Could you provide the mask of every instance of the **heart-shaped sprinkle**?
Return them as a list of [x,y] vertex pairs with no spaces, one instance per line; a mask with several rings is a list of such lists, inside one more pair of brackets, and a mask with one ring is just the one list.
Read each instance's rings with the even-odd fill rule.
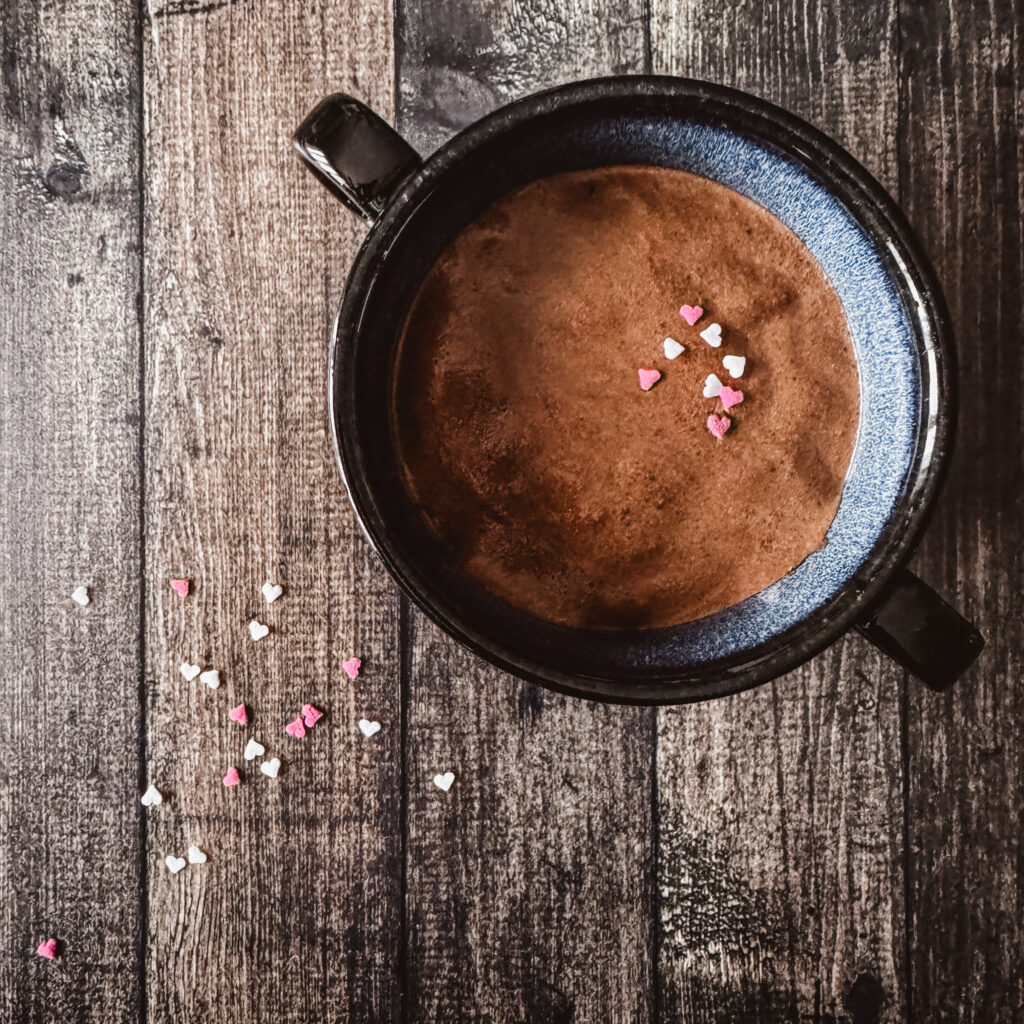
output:
[[246,708],[244,704],[241,704],[228,710],[228,715],[229,719],[240,724],[245,725],[248,721]]
[[150,784],[142,796],[141,801],[142,805],[147,807],[159,805],[163,802],[163,797],[159,790],[154,785]]
[[217,689],[220,684],[220,676],[218,670],[206,670],[199,675],[200,682],[205,684],[211,689]]
[[224,786],[230,788],[240,783],[240,776],[237,770],[234,766],[230,766],[223,778],[223,782]]
[[56,958],[57,943],[55,938],[49,938],[39,944],[36,951],[37,955],[44,958],[52,960]]
[[660,371],[653,369],[639,369],[638,374],[639,382],[640,386],[643,391],[649,391],[657,382],[661,377]]
[[201,864],[207,861],[207,854],[201,850],[198,846],[193,845],[188,848],[187,855],[187,859],[190,864]]
[[191,681],[197,677],[201,671],[200,665],[183,662],[180,666],[180,672],[187,681]]
[[250,738],[248,741],[244,750],[244,756],[245,760],[250,761],[254,760],[258,756],[262,756],[265,752],[265,747],[254,738]]
[[267,604],[271,604],[281,596],[283,592],[282,586],[268,582],[264,583],[261,589]]
[[294,721],[288,723],[285,727],[285,732],[293,737],[301,739],[305,737],[306,733],[306,728],[301,717],[297,717]]
[[169,582],[172,588],[180,597],[184,598],[188,595],[190,586],[190,579],[173,579]]
[[689,326],[694,326],[703,315],[704,311],[702,307],[683,304],[680,310],[680,314]]
[[367,737],[371,737],[381,729],[381,724],[377,721],[371,721],[364,718],[359,720],[358,726],[361,732]]
[[700,337],[708,343],[711,347],[716,348],[720,347],[722,343],[722,327],[717,323],[712,323],[709,327],[700,332]]
[[675,359],[685,351],[684,347],[677,341],[670,337],[664,338],[663,347],[664,353],[667,358],[671,360]]
[[354,679],[358,676],[361,665],[361,660],[357,657],[353,657],[342,663],[342,668],[351,679]]
[[740,404],[744,398],[743,392],[739,390],[735,390],[727,385],[723,385],[720,391],[719,398],[725,410],[727,411],[734,406]]
[[317,721],[324,715],[313,706],[309,704],[304,704],[301,709],[302,720],[307,728],[312,728]]
[[722,364],[729,373],[731,378],[736,379],[741,378],[745,370],[746,358],[742,356],[730,355],[723,356]]
[[713,398],[718,396],[723,386],[719,378],[714,373],[707,376],[702,395],[706,398]]
[[433,781],[436,786],[446,792],[451,788],[455,778],[454,773],[449,771],[442,774],[437,774],[433,777]]
[[708,429],[717,439],[722,439],[732,425],[729,416],[712,414],[708,417],[707,422]]
[[176,874],[185,868],[186,862],[185,858],[172,855],[165,856],[165,863],[172,874]]
[[261,763],[260,768],[262,773],[271,778],[276,778],[281,766],[280,760],[275,757]]
[[268,626],[255,620],[249,622],[249,630],[253,641],[257,641],[267,636],[270,630]]
[[72,600],[84,607],[88,605],[90,601],[90,597],[88,588],[84,586],[80,586],[75,589],[71,595]]

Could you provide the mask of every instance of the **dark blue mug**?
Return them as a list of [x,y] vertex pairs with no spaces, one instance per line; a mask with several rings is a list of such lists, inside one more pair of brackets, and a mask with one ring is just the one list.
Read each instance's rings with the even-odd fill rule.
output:
[[[686,702],[730,693],[767,681],[799,665],[853,627],[935,689],[947,687],[975,660],[984,642],[975,628],[904,567],[925,524],[949,458],[955,425],[955,358],[949,317],[935,274],[899,210],[875,180],[837,144],[782,109],[739,92],[704,82],[664,77],[619,77],[572,84],[526,98],[479,120],[423,161],[397,133],[357,100],[337,93],[315,108],[294,135],[298,153],[326,186],[372,226],[352,269],[332,333],[329,369],[329,411],[337,457],[353,505],[365,533],[403,589],[447,632],[492,663],[557,690],[594,699],[638,703]],[[390,416],[394,357],[404,318],[422,280],[450,239],[499,197],[530,181],[567,171],[623,164],[680,168],[724,184],[765,207],[798,235],[821,265],[844,306],[860,374],[861,404],[857,439],[840,504],[825,545],[778,582],[736,605],[699,620],[658,629],[577,629],[549,623],[508,605],[464,572],[427,524],[402,480]]]

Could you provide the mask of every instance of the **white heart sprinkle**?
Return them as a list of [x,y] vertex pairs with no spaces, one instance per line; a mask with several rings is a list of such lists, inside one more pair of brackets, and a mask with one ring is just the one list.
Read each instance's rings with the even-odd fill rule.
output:
[[736,379],[742,377],[745,369],[746,359],[745,357],[733,355],[726,355],[722,361],[723,366],[729,373],[731,378]]
[[433,777],[433,781],[436,786],[446,792],[451,788],[455,778],[454,773],[449,771],[443,774],[437,774]]
[[84,607],[88,605],[90,601],[89,591],[87,587],[83,586],[80,586],[75,589],[71,595],[72,600]]
[[184,661],[180,666],[180,672],[187,681],[191,681],[197,677],[201,671],[201,666],[197,664],[190,664]]
[[265,753],[265,747],[254,738],[250,738],[244,750],[244,758],[248,761],[254,760],[256,757],[261,756]]
[[259,623],[256,619],[249,622],[249,630],[253,640],[257,641],[267,636],[269,632],[269,626]]
[[188,848],[187,855],[188,862],[191,864],[201,864],[207,862],[207,854],[201,850],[198,846],[193,845]]
[[367,737],[371,737],[372,736],[381,729],[381,724],[377,721],[372,721],[365,719],[360,719],[358,725],[361,732]]
[[276,778],[280,769],[281,765],[279,758],[275,757],[261,763],[260,768],[261,772],[271,778]]
[[201,673],[199,677],[200,682],[204,683],[211,689],[217,689],[220,684],[220,676],[218,670],[208,670]]
[[704,398],[713,398],[719,395],[722,387],[722,383],[716,374],[710,374],[706,379],[705,385],[703,391]]
[[700,336],[713,348],[718,348],[722,343],[722,329],[719,323],[713,323],[708,327],[700,332]]
[[668,359],[673,360],[685,351],[684,347],[671,337],[666,337],[663,343],[664,354]]
[[186,862],[185,858],[168,855],[165,859],[165,863],[172,874],[176,874],[186,866]]
[[163,797],[159,790],[151,783],[141,798],[142,805],[147,807],[161,804],[163,801]]
[[283,592],[283,588],[279,585],[268,582],[264,583],[261,589],[267,604],[271,604],[281,596]]

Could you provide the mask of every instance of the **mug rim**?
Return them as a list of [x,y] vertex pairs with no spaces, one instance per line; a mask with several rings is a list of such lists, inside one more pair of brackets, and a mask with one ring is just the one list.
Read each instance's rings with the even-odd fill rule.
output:
[[[956,415],[956,366],[950,319],[934,269],[898,206],[872,175],[835,141],[794,115],[769,102],[732,88],[693,79],[664,76],[616,76],[574,82],[536,93],[502,107],[459,132],[428,157],[400,186],[371,228],[353,264],[331,332],[328,372],[328,410],[336,459],[360,527],[401,587],[436,624],[480,657],[514,674],[567,694],[614,703],[645,704],[687,703],[741,691],[768,681],[804,663],[866,617],[892,577],[911,555],[925,526],[949,460]],[[755,649],[704,663],[683,673],[666,670],[643,679],[581,676],[522,658],[461,621],[395,551],[363,475],[350,472],[351,454],[338,399],[346,354],[355,352],[366,297],[403,224],[416,211],[417,201],[458,161],[481,143],[549,112],[603,100],[660,98],[693,104],[695,112],[712,113],[730,127],[744,118],[756,126],[758,137],[791,153],[817,173],[876,244],[886,242],[917,337],[923,395],[916,425],[917,446],[908,476],[875,546],[833,597],[785,631]]]

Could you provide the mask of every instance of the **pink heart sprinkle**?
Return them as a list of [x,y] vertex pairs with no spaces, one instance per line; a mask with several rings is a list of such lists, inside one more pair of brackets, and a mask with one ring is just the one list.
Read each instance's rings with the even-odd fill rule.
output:
[[55,938],[49,938],[40,944],[37,948],[36,952],[41,957],[52,960],[56,958],[56,953],[57,943]]
[[726,412],[732,407],[739,404],[743,401],[744,396],[742,391],[733,389],[727,385],[723,385],[718,396]]
[[640,386],[643,391],[649,391],[654,385],[661,377],[660,371],[653,369],[640,369],[638,372]]
[[732,424],[729,416],[712,414],[708,417],[707,422],[708,429],[716,438],[721,439],[727,432]]
[[230,766],[223,778],[223,783],[225,787],[232,787],[236,785],[241,781],[237,770],[234,766]]
[[680,310],[680,316],[692,327],[703,315],[704,311],[702,307],[683,304]]
[[306,734],[306,729],[301,717],[297,717],[295,720],[287,724],[285,728],[286,733],[296,738],[304,738]]
[[236,707],[231,708],[228,713],[229,717],[231,720],[243,725],[247,724],[247,714],[245,704],[241,704]]
[[170,581],[172,589],[182,598],[186,597],[189,593],[190,583],[190,579],[174,579]]
[[302,706],[301,711],[302,718],[306,727],[311,728],[324,714],[311,705],[307,704]]
[[350,678],[354,679],[358,676],[361,665],[361,660],[357,657],[353,657],[343,662],[342,667],[343,669]]

